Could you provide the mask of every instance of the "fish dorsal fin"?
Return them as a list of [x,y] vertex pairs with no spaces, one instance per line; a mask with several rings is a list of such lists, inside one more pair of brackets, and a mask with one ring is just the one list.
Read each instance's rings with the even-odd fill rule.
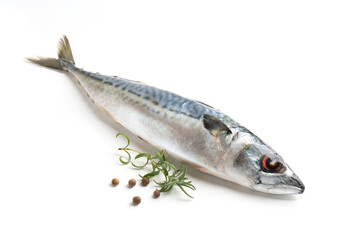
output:
[[203,124],[206,129],[214,136],[217,136],[220,132],[224,132],[227,134],[232,134],[232,131],[220,120],[213,116],[206,114],[204,114],[203,117]]
[[207,104],[197,100],[195,100],[196,102],[201,104],[205,106],[210,108],[215,109],[215,108]]

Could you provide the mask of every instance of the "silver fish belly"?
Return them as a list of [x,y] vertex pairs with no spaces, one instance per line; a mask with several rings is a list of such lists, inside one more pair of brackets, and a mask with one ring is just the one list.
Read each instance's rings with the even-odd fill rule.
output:
[[89,72],[76,67],[68,40],[65,36],[60,42],[58,58],[46,58],[28,59],[32,62],[50,68],[69,72],[77,81],[92,101],[114,120],[151,145],[159,149],[165,149],[168,154],[180,161],[202,171],[258,191],[277,194],[302,193],[305,186],[279,155],[255,135],[232,119],[219,111],[203,103],[185,98],[173,93],[149,86],[142,83],[128,80],[122,78],[106,76],[96,73]]

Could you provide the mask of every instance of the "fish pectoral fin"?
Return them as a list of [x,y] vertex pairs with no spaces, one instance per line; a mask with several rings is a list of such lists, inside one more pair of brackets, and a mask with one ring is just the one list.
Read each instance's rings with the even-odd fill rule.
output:
[[232,131],[220,120],[213,116],[206,114],[204,114],[203,117],[203,124],[206,129],[214,136],[217,137],[217,135],[221,132],[223,132],[227,134],[232,134]]

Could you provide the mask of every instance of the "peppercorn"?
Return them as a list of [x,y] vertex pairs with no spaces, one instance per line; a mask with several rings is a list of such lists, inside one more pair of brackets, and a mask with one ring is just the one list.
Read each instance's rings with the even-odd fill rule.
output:
[[135,186],[136,184],[136,180],[134,179],[130,179],[128,183],[128,186],[131,188]]
[[147,186],[149,183],[149,179],[145,177],[143,178],[142,179],[142,184],[143,186]]
[[139,196],[135,196],[134,198],[133,196],[133,205],[137,205],[141,203],[141,198]]
[[153,193],[153,197],[156,198],[158,198],[160,195],[160,191],[159,190],[155,190]]
[[115,178],[112,179],[112,184],[113,186],[117,186],[119,183],[119,179]]

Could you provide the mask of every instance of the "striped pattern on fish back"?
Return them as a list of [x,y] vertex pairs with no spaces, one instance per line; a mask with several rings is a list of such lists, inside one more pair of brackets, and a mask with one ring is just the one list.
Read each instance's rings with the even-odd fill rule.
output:
[[200,119],[203,114],[208,114],[214,116],[227,123],[233,128],[240,127],[240,125],[229,117],[223,114],[219,111],[203,103],[185,98],[171,92],[148,86],[142,83],[121,78],[102,75],[98,73],[94,73],[83,70],[73,66],[72,69],[96,80],[101,82],[121,89],[151,102],[156,105],[158,105],[165,109],[169,110],[174,112],[183,114],[193,118]]

